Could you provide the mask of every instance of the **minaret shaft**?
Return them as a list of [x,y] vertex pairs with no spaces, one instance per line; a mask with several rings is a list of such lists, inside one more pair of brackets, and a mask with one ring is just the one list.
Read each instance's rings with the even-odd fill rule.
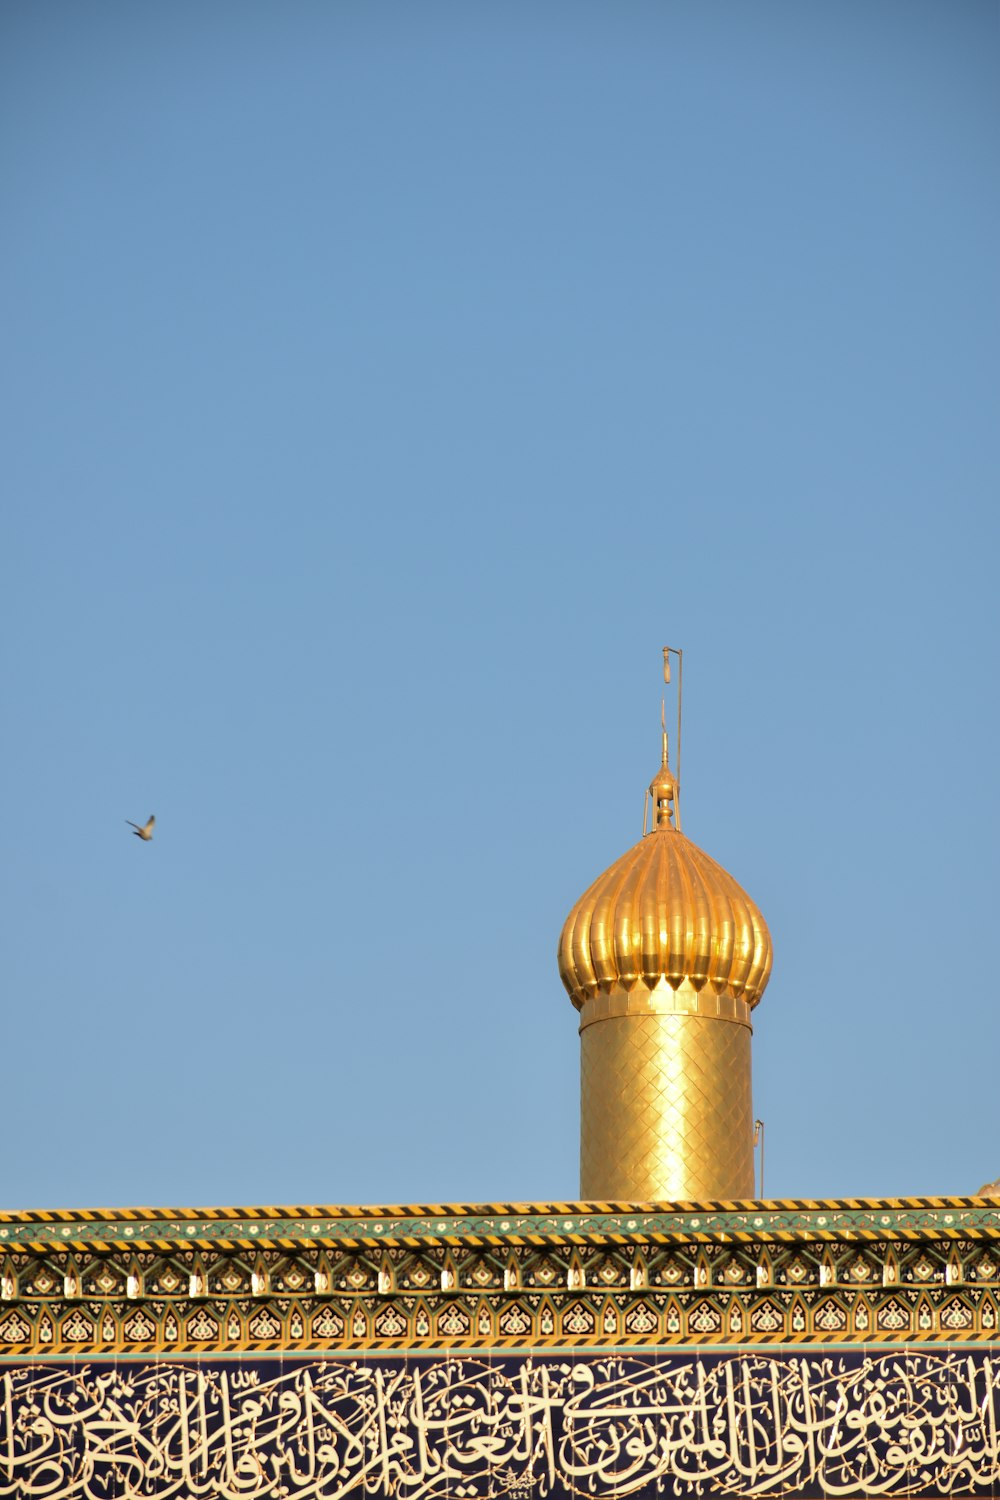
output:
[[666,985],[596,996],[583,1007],[581,1018],[581,1199],[588,1201],[649,1201],[753,1198],[754,1194],[753,1125],[749,1008],[744,1002],[696,991],[686,982],[676,992]]
[[[581,1020],[581,1198],[588,1201],[645,1202],[753,1199],[755,1189],[754,1124],[751,1085],[751,1013],[765,989],[771,969],[771,940],[762,914],[737,881],[681,832],[677,815],[678,783],[670,767],[663,706],[661,764],[648,789],[642,840],[607,868],[576,902],[564,924],[559,945],[559,972]],[[664,682],[670,682],[668,652],[664,651]],[[654,817],[647,833],[649,803]]]

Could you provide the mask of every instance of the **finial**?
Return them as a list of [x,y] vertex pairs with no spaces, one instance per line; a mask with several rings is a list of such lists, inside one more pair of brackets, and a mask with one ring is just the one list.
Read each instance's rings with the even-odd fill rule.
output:
[[[677,789],[675,777],[670,770],[668,760],[668,736],[663,732],[663,753],[662,764],[647,791],[647,798],[652,800],[654,830],[666,827],[680,830],[677,812]],[[644,834],[646,831],[647,816],[644,815]]]
[[653,829],[668,827],[680,831],[679,790],[682,673],[682,650],[663,646],[663,676],[664,686],[671,684],[671,655],[677,656],[678,665],[677,708],[677,776],[672,773],[669,766],[669,738],[666,728],[666,709],[665,692],[661,696],[661,764],[660,769],[648,788],[644,802],[643,835],[647,832],[650,798],[653,806]]

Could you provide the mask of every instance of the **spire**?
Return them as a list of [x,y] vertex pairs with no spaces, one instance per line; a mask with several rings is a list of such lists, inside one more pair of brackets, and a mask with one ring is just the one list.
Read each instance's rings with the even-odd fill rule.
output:
[[653,832],[664,829],[681,830],[679,802],[682,668],[682,651],[675,648],[663,647],[663,680],[665,687],[671,683],[671,655],[677,656],[678,665],[677,708],[677,775],[671,772],[669,764],[669,738],[666,728],[666,705],[665,692],[661,697],[661,765],[648,788],[644,802],[643,834],[646,835],[649,821],[649,805],[651,799],[653,812]]

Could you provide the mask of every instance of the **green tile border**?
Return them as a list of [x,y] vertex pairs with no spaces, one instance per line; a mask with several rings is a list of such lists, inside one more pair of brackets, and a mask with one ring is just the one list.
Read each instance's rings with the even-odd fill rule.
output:
[[680,1209],[554,1210],[532,1205],[504,1210],[361,1212],[297,1215],[281,1211],[206,1211],[203,1217],[186,1209],[176,1218],[168,1212],[135,1210],[118,1219],[112,1212],[0,1216],[0,1249],[26,1244],[100,1242],[147,1244],[153,1240],[180,1243],[301,1241],[305,1242],[484,1239],[502,1241],[604,1237],[731,1237],[739,1239],[946,1236],[1000,1236],[1000,1204],[960,1199],[856,1203],[750,1204],[745,1209],[686,1206]]

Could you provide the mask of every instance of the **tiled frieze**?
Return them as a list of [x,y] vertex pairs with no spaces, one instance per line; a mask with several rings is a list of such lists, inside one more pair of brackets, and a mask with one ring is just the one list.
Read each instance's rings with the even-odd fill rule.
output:
[[[804,1213],[824,1227],[810,1238],[803,1227],[752,1237],[732,1224],[744,1211],[720,1212],[715,1230],[693,1229],[691,1212],[611,1215],[615,1223],[637,1228],[579,1232],[592,1213],[442,1212],[424,1235],[414,1229],[428,1219],[415,1210],[320,1216],[321,1234],[289,1232],[307,1221],[277,1212],[272,1220],[221,1211],[190,1220],[150,1213],[143,1218],[5,1219],[0,1254],[0,1354],[261,1349],[384,1349],[667,1345],[673,1344],[994,1341],[1000,1318],[1000,1228],[993,1209],[974,1200],[930,1201],[932,1207],[811,1205],[808,1210],[756,1205],[772,1225],[777,1213]],[[385,1233],[342,1235],[330,1227],[363,1224]],[[933,1213],[935,1222],[918,1233],[911,1222],[915,1213]],[[942,1220],[974,1214],[963,1230]],[[887,1218],[878,1236],[869,1223]]]

